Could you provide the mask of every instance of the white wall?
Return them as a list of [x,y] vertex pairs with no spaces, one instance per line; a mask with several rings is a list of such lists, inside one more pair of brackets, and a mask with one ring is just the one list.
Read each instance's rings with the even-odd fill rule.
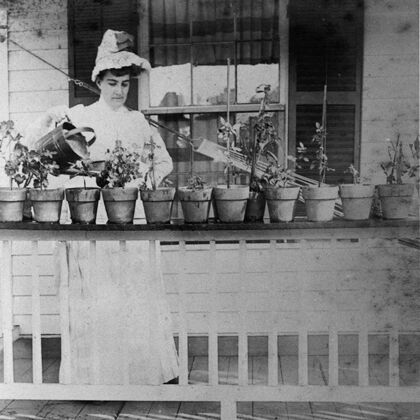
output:
[[405,143],[413,142],[419,130],[419,0],[365,0],[363,81],[361,151],[361,174],[376,183],[385,183],[385,177],[378,164],[386,158],[386,138],[395,139],[398,132]]
[[14,120],[19,130],[23,130],[27,123],[51,106],[59,104],[68,104],[68,83],[66,77],[46,64],[21,49],[10,41],[14,41],[66,72],[68,72],[67,12],[67,2],[59,0],[44,0],[10,1],[0,0],[0,7],[8,10],[9,39],[8,43],[9,75],[9,118]]

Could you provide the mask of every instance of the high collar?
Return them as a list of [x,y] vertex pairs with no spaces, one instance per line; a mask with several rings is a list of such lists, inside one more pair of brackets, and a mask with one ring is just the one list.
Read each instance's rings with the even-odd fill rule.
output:
[[124,106],[122,106],[116,110],[110,107],[102,97],[100,97],[97,103],[101,110],[103,110],[110,113],[124,113],[128,112],[128,109]]

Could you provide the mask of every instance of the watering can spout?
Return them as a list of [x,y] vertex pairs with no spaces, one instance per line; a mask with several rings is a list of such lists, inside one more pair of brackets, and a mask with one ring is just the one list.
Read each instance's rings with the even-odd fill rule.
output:
[[[54,161],[58,164],[61,173],[65,173],[70,166],[78,160],[88,159],[90,155],[89,148],[94,142],[96,138],[93,128],[87,127],[76,127],[70,122],[64,122],[35,142],[34,149],[37,151],[46,150],[52,152]],[[83,133],[93,133],[92,137],[88,142]]]

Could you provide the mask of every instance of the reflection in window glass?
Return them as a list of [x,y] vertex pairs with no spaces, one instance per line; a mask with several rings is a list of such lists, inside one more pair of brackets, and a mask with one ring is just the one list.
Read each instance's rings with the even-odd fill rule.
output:
[[[150,106],[179,106],[190,105],[191,89],[191,79],[189,59],[189,47],[160,47],[152,48],[151,51],[155,59],[155,63],[150,73]],[[166,65],[165,60],[169,58],[164,54],[169,50],[179,57],[188,55],[188,62],[182,64]],[[185,60],[178,60],[181,62]]]

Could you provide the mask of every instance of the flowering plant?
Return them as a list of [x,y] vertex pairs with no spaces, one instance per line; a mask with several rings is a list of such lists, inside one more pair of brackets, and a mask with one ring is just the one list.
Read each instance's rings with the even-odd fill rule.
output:
[[59,167],[53,159],[53,153],[45,150],[39,152],[33,150],[29,150],[23,164],[23,172],[29,175],[25,183],[27,186],[33,179],[33,188],[46,189],[49,184],[49,175],[58,176],[59,174]]
[[386,176],[386,180],[387,184],[403,184],[402,177],[405,175],[412,177],[416,176],[419,170],[420,145],[419,136],[417,136],[416,140],[411,144],[409,146],[411,153],[411,160],[404,155],[403,149],[403,145],[400,138],[399,134],[395,142],[387,138],[388,145],[387,149],[389,161],[380,164]]
[[59,176],[59,167],[53,159],[53,154],[47,150],[40,151],[28,150],[28,148],[20,142],[22,138],[21,134],[16,131],[13,120],[0,122],[0,148],[9,147],[12,143],[16,143],[7,158],[3,155],[5,159],[5,165],[4,169],[6,174],[10,180],[11,189],[14,182],[20,188],[21,186],[26,187],[33,181],[33,187],[43,189],[47,188],[49,175]]
[[116,140],[114,150],[107,150],[104,168],[97,177],[97,185],[102,188],[115,188],[117,187],[124,188],[127,183],[135,179],[140,177],[140,155],[136,150],[132,151],[122,145],[122,141]]

